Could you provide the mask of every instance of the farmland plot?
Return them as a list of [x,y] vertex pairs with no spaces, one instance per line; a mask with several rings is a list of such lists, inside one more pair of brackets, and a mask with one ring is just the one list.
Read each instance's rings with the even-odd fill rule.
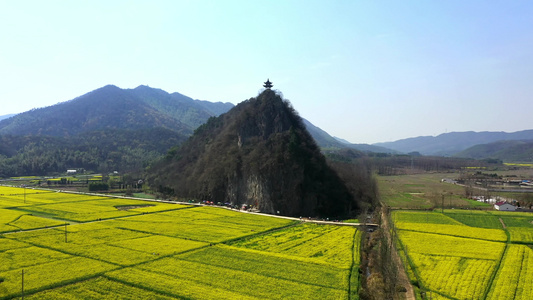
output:
[[506,253],[499,271],[496,276],[488,297],[490,299],[533,299],[533,292],[531,288],[533,285],[533,250],[527,246],[521,245],[510,245],[508,250]]
[[[234,211],[218,208],[200,207],[164,212],[156,214],[141,215],[128,218],[114,220],[113,223],[118,227],[139,231],[152,233],[171,237],[175,237],[211,243],[216,243],[245,236],[272,229],[286,226],[293,223],[294,221],[263,216],[252,215],[251,218],[257,218],[256,222],[250,219],[250,215],[243,214]],[[214,214],[206,213],[211,210]]]
[[[409,262],[414,270],[414,280],[418,280],[422,290],[435,299],[531,299],[530,290],[525,286],[531,286],[533,279],[533,267],[530,257],[533,251],[529,247],[513,243],[532,243],[532,233],[529,222],[530,215],[514,215],[496,212],[445,211],[446,216],[457,222],[470,225],[446,224],[438,212],[418,212],[394,211],[393,216],[401,244]],[[515,225],[504,229],[499,218],[506,220],[506,224]],[[422,219],[425,213],[429,222],[424,223]]]
[[104,277],[99,277],[87,280],[61,287],[40,292],[32,295],[26,298],[35,300],[44,299],[115,299],[119,300],[128,299],[143,299],[166,300],[175,299],[175,298],[153,292],[114,281]]
[[445,210],[444,214],[468,226],[475,227],[493,229],[503,229],[502,225],[497,216],[492,214],[487,211],[463,210]]
[[[47,192],[26,193],[26,205],[20,201],[21,189],[11,188],[11,199],[0,198],[0,202],[9,203],[9,209],[0,207],[0,229],[5,231],[0,236],[0,299],[13,299],[22,296],[22,282],[24,282],[24,296],[31,299],[174,299],[178,298],[199,299],[357,299],[360,233],[354,227],[308,224],[300,224],[296,221],[242,213],[226,209],[173,204],[165,204],[133,200]],[[262,247],[255,248],[254,239],[261,241]],[[65,220],[75,220],[66,225]]]

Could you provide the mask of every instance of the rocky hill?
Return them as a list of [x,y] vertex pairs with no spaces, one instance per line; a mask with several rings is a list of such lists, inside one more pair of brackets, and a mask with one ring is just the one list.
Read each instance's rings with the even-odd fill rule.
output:
[[227,113],[217,117],[210,118],[207,123],[199,127],[191,138],[180,147],[173,149],[164,160],[149,170],[148,183],[160,192],[180,198],[193,198],[216,202],[253,205],[263,212],[295,216],[337,216],[349,214],[357,210],[358,204],[338,176],[327,164],[317,145],[306,129],[301,119],[290,105],[272,90],[267,89],[255,98],[250,99],[239,104]]

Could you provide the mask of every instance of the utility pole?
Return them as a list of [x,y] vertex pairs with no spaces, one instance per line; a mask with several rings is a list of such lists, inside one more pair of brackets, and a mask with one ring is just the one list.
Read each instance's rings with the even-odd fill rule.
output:
[[65,223],[65,243],[67,243],[67,227],[68,223]]
[[444,195],[445,197],[444,193],[441,195],[442,199],[442,204],[441,213],[443,213],[444,203]]
[[22,279],[21,294],[23,300],[24,298],[24,269],[22,269]]
[[26,203],[26,187],[24,184],[24,203]]

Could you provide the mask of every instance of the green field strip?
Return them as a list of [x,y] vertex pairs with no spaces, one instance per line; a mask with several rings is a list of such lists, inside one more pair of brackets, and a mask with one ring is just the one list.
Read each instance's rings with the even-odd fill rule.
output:
[[503,228],[497,217],[489,214],[484,215],[478,214],[451,213],[444,212],[444,214],[458,221],[467,226],[484,228],[493,229],[503,229]]
[[503,241],[491,239],[487,239],[478,237],[473,237],[458,235],[443,233],[439,233],[427,231],[422,231],[418,230],[408,229],[401,228],[400,230],[408,231],[412,232],[428,234],[438,235],[455,237],[460,238],[471,239],[483,241],[494,242],[503,242]]

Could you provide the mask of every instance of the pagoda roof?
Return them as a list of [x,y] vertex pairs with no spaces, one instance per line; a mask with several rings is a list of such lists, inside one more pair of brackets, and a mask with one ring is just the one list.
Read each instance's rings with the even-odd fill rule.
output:
[[268,78],[266,82],[265,81],[263,86],[266,88],[271,88],[273,86],[272,82],[268,81],[270,80]]

